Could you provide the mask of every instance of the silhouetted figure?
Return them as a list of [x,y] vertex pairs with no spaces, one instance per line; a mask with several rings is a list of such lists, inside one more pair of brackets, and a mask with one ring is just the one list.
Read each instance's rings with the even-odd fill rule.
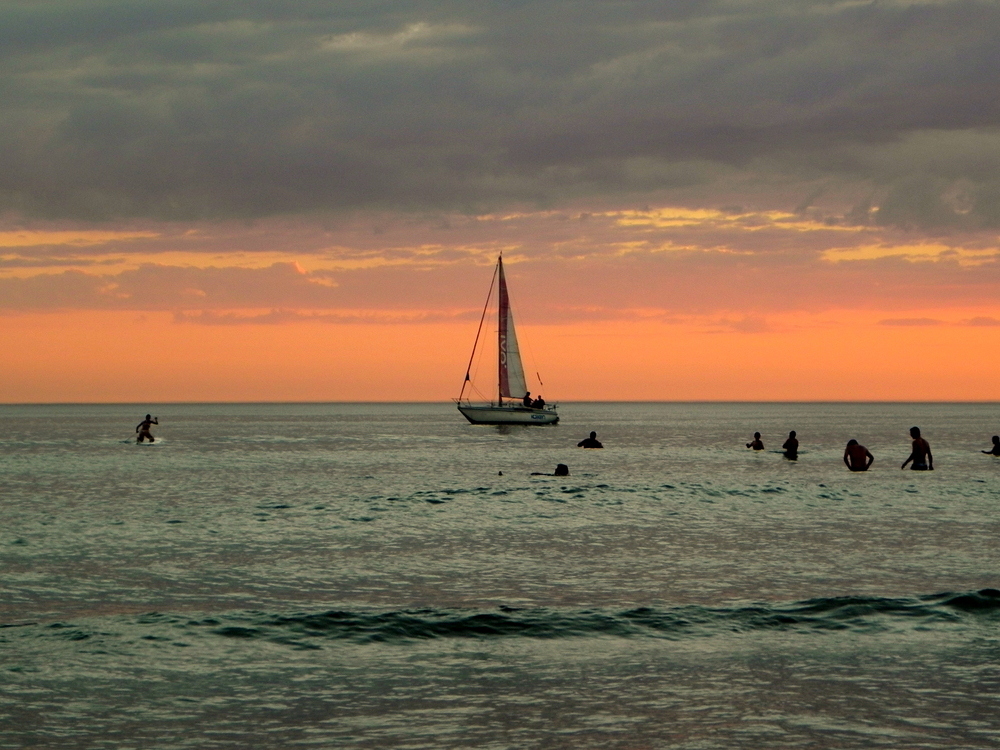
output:
[[531,407],[535,409],[542,409],[545,405],[545,400],[540,396],[531,403]]
[[524,407],[532,408],[532,399],[529,390],[525,395],[522,401]]
[[1000,436],[994,435],[992,438],[993,445],[991,450],[987,451],[980,451],[985,454],[996,456],[1000,456]]
[[921,437],[920,429],[915,426],[910,429],[910,436],[913,438],[911,454],[902,465],[900,469],[905,469],[908,463],[912,461],[911,470],[933,470],[933,460],[929,444],[925,439]]
[[859,444],[857,440],[851,438],[846,445],[844,456],[844,462],[851,471],[856,472],[860,472],[867,471],[874,461],[874,457],[865,446]]
[[158,421],[156,418],[152,418],[150,414],[147,414],[144,420],[136,426],[137,438],[137,443],[142,443],[147,437],[150,443],[154,442],[154,438],[150,432],[150,427],[153,425],[158,425]]
[[578,443],[578,447],[594,449],[598,449],[603,448],[602,443],[596,439],[596,431],[591,431],[589,438],[587,438]]
[[791,460],[797,460],[798,446],[799,444],[796,438],[796,431],[790,431],[789,436],[782,446],[785,458]]
[[761,435],[759,432],[755,432],[753,441],[746,444],[747,449],[751,448],[756,451],[764,450],[764,445],[761,439]]
[[568,466],[564,464],[557,464],[554,474],[549,474],[541,472],[531,472],[530,476],[568,476],[569,474]]

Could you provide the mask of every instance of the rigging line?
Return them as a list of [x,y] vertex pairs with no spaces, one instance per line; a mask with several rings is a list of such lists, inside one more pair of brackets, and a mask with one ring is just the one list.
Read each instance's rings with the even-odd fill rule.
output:
[[462,388],[460,393],[459,400],[463,397],[466,385],[470,380],[470,373],[481,332],[488,308],[496,280],[499,267],[499,263],[495,266],[493,276],[482,315],[467,369]]

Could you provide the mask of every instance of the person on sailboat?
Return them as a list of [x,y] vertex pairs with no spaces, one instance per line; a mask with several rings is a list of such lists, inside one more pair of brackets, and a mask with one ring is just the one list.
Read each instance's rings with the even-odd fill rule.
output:
[[578,443],[578,447],[594,449],[599,449],[603,448],[602,443],[596,439],[597,431],[591,431],[589,438],[587,438]]
[[538,398],[534,399],[531,404],[531,408],[538,409],[543,409],[545,405],[544,399],[539,395]]
[[747,449],[751,448],[756,451],[764,450],[764,445],[761,439],[761,435],[759,432],[755,432],[753,441],[746,444]]
[[844,461],[848,468],[853,472],[860,472],[867,471],[874,461],[874,457],[865,446],[859,444],[856,439],[851,439],[847,444],[844,455]]
[[531,397],[530,391],[527,391],[522,401],[523,405],[528,408],[532,408],[533,404],[533,401]]
[[913,439],[911,455],[902,464],[901,469],[905,469],[907,465],[912,461],[911,470],[933,470],[933,459],[928,441],[921,437],[920,428],[915,426],[910,429],[910,435]]
[[147,414],[144,420],[140,424],[136,426],[137,439],[137,443],[142,443],[144,439],[148,438],[149,442],[153,443],[155,439],[150,432],[151,425],[158,425],[158,421],[157,418],[152,418],[150,414]]

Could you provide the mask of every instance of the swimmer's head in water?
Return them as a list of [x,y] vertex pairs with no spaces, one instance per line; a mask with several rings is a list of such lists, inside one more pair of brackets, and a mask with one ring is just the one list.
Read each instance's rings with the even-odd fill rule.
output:
[[755,432],[754,434],[754,438],[757,439],[758,439],[762,436],[761,435],[759,432]]
[[995,444],[1000,444],[1000,436],[994,435],[992,438],[992,442]]
[[591,431],[590,436],[592,439],[596,438],[596,431]]

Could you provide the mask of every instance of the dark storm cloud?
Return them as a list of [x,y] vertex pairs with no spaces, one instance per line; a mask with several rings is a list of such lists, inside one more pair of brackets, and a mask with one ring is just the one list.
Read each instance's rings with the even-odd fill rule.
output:
[[160,0],[68,0],[61,2],[8,2],[0,6],[0,208],[35,216],[94,218],[142,216],[173,218],[245,216],[369,207],[476,211],[518,202],[544,204],[585,194],[607,196],[699,184],[736,171],[768,181],[824,177],[869,184],[854,219],[899,225],[1000,226],[1000,77],[1000,5],[968,1],[911,3],[762,2],[587,2],[360,2]]

